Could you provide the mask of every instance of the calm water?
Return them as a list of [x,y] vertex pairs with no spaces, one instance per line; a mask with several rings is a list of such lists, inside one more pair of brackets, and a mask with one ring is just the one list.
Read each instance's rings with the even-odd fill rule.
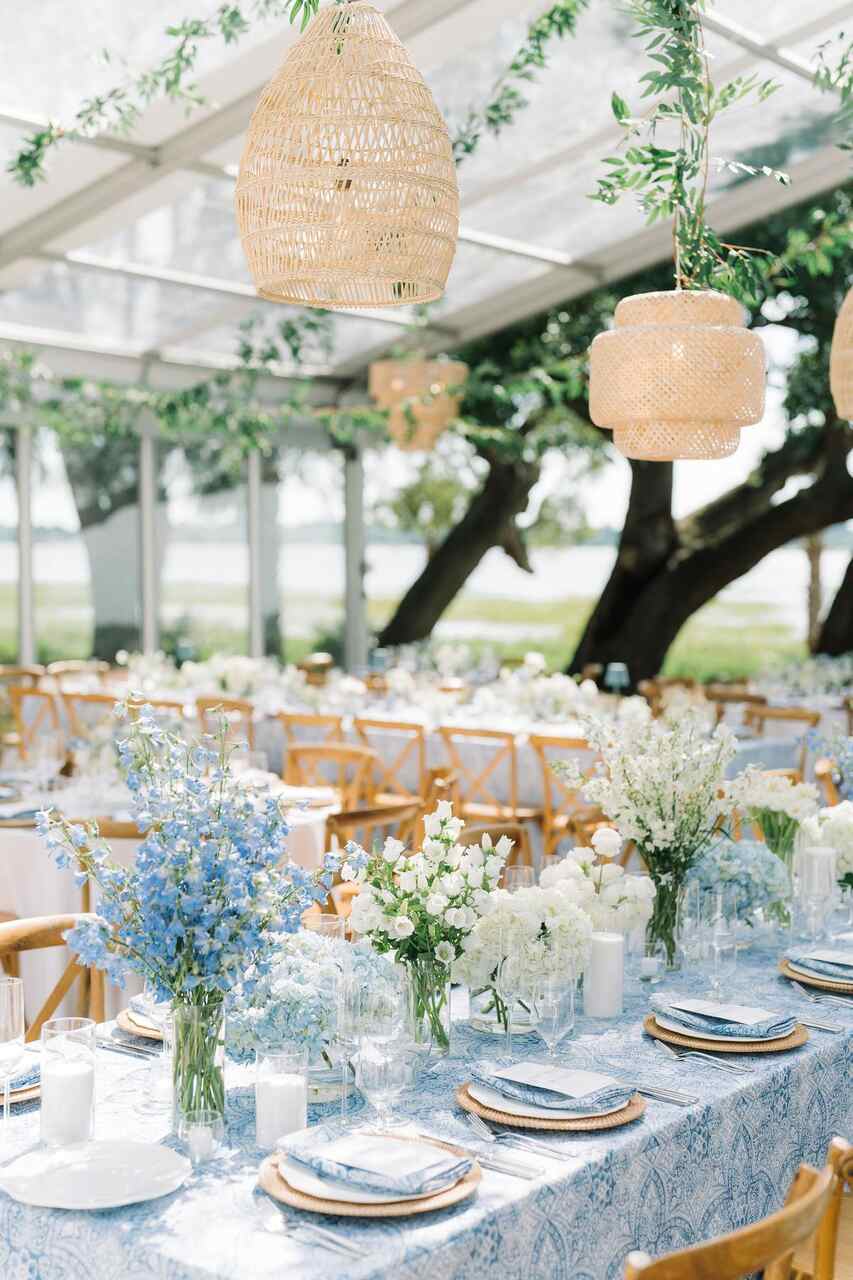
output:
[[[525,574],[500,551],[492,550],[469,580],[466,590],[471,594],[534,602],[596,596],[606,582],[616,551],[609,547],[579,547],[565,550],[542,549],[532,552],[534,575]],[[792,547],[769,554],[757,567],[722,593],[721,601],[766,603],[775,618],[803,631],[808,570],[805,552]],[[168,545],[163,585],[174,588],[181,584],[235,587],[246,584],[246,549],[236,542],[203,543],[175,542]],[[282,549],[279,572],[281,592],[340,598],[345,583],[342,548],[310,543],[290,543]],[[393,596],[401,594],[414,579],[424,563],[424,552],[416,546],[369,546],[367,586],[368,596]],[[37,542],[34,556],[37,583],[58,585],[87,584],[88,564],[82,541]],[[823,556],[823,586],[828,599],[842,579],[850,555],[845,550],[829,550]],[[17,569],[16,549],[9,543],[0,543],[0,582],[14,582]]]

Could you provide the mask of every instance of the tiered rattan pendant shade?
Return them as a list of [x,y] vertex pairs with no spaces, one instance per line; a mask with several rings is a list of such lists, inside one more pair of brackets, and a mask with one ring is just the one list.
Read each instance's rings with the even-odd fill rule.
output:
[[400,449],[406,451],[428,450],[458,413],[468,369],[465,363],[445,360],[426,361],[413,359],[377,361],[369,369],[369,391],[380,407],[389,410],[388,426],[393,440]]
[[853,288],[847,294],[837,318],[834,330],[830,358],[830,386],[836,409],[839,418],[853,421]]
[[364,0],[322,8],[263,93],[252,118],[244,148],[236,190],[236,215],[250,270],[262,298],[328,308],[389,306],[427,302],[442,295],[456,247],[459,207],[455,169],[448,129],[421,75],[382,15]]
[[760,421],[764,411],[765,359],[761,338],[745,329],[741,304],[726,295],[711,291],[674,291],[643,294],[621,300],[615,311],[615,328],[597,336],[591,346],[590,377],[590,415],[595,425],[613,430],[615,446],[628,458],[655,460],[722,458],[736,452],[741,427]]

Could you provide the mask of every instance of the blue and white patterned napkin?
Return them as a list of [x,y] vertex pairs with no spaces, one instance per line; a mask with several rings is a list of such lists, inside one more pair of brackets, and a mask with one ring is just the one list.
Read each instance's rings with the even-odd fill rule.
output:
[[632,1086],[600,1073],[562,1067],[558,1065],[528,1062],[507,1066],[489,1062],[480,1062],[471,1072],[473,1079],[511,1100],[548,1109],[573,1111],[583,1115],[595,1115],[625,1106],[636,1091]]
[[733,1039],[771,1039],[790,1034],[796,1026],[796,1018],[768,1010],[678,996],[673,994],[660,993],[653,996],[650,1003],[653,1010],[685,1030]]
[[810,974],[839,981],[847,981],[853,984],[853,950],[812,949],[800,949],[787,953],[787,959]]
[[280,1143],[278,1149],[296,1164],[323,1179],[330,1179],[356,1190],[415,1196],[440,1190],[456,1183],[470,1171],[473,1161],[468,1157],[462,1157],[423,1142],[405,1141],[367,1134],[351,1134],[340,1138],[312,1145],[304,1139]]
[[40,1064],[37,1059],[33,1064],[17,1075],[12,1077],[10,1084],[10,1089],[14,1091],[32,1087],[40,1082]]

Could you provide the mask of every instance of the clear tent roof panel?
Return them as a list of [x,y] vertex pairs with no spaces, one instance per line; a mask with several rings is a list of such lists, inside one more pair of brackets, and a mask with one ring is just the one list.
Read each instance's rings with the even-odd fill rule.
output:
[[[0,217],[0,325],[32,326],[159,349],[170,347],[227,358],[234,350],[237,323],[256,307],[233,216],[233,176],[213,174],[237,163],[252,103],[296,35],[282,22],[261,24],[235,46],[204,45],[199,74],[209,105],[188,115],[176,103],[154,103],[133,135],[115,146],[67,143],[51,157],[49,180],[28,191],[3,178]],[[619,4],[595,0],[579,20],[577,36],[553,47],[548,68],[523,90],[530,104],[498,139],[487,135],[459,170],[463,235],[444,299],[432,310],[439,332],[429,335],[434,348],[470,336],[467,312],[478,313],[478,334],[559,299],[591,286],[593,280],[550,260],[548,255],[629,263],[630,247],[643,232],[643,216],[629,199],[610,209],[589,200],[605,154],[619,141],[609,104],[613,88],[640,107],[637,79],[642,51]],[[844,178],[847,166],[835,151],[835,170],[819,168],[831,138],[832,98],[818,94],[807,78],[818,44],[838,33],[847,5],[819,0],[804,10],[800,0],[718,0],[708,11],[732,30],[707,32],[716,76],[756,73],[779,80],[784,89],[761,106],[742,106],[715,128],[713,151],[731,158],[796,169],[803,161],[821,162],[801,190],[795,182],[784,200],[791,204]],[[9,73],[0,92],[0,150],[7,154],[27,130],[7,122],[8,114],[68,116],[84,96],[115,84],[124,57],[136,69],[148,66],[170,45],[161,28],[177,16],[173,0],[64,0],[41,0],[32,21],[4,32]],[[483,100],[543,3],[512,0],[376,0],[401,32],[452,125]],[[347,375],[400,338],[407,315],[395,308],[384,323],[371,316],[335,318],[335,364]],[[766,178],[750,184],[723,170],[711,179],[715,196],[746,190],[737,207],[744,222],[775,207]],[[743,33],[800,58],[800,72],[780,68],[743,45]],[[112,265],[113,272],[55,260],[68,253]],[[218,0],[194,0],[192,15],[207,16],[219,7]],[[139,277],[145,270],[186,276],[183,284]],[[260,304],[265,324],[274,325],[288,310]],[[162,144],[153,165],[131,149]],[[488,248],[477,242],[484,234],[516,243]],[[116,55],[112,66],[103,66],[96,55],[104,44]],[[199,148],[179,144],[199,126]]]

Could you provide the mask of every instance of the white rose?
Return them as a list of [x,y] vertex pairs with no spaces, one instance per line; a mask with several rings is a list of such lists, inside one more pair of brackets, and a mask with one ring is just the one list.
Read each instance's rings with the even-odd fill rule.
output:
[[392,863],[396,863],[400,856],[405,850],[405,844],[397,839],[389,836],[384,843],[383,856],[386,862]]
[[406,916],[402,915],[395,918],[391,924],[390,933],[395,937],[401,939],[408,937],[414,932],[414,925],[411,919]]
[[430,915],[439,916],[444,912],[448,904],[448,898],[440,893],[432,893],[427,898],[425,904],[425,909]]
[[398,877],[399,888],[406,893],[413,893],[417,888],[417,881],[418,879],[416,871],[410,869],[401,872]]
[[599,829],[592,835],[592,845],[598,855],[602,857],[611,858],[616,857],[622,849],[622,838],[617,830],[608,827]]

